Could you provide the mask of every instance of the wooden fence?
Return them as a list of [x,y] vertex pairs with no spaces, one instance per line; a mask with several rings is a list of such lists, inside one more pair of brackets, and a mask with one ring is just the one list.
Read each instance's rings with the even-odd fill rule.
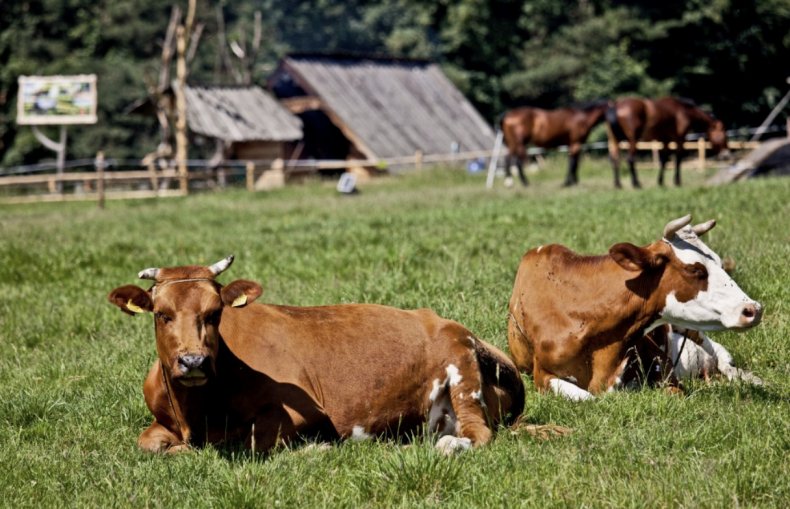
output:
[[[112,161],[107,161],[100,152],[94,161],[94,170],[59,174],[16,175],[0,176],[0,190],[19,188],[40,192],[25,194],[0,193],[0,203],[13,203],[94,200],[102,207],[106,199],[124,199],[183,196],[187,193],[178,188],[180,175],[176,168],[156,169],[150,165],[145,170],[107,170]],[[389,158],[385,160],[364,159],[352,160],[303,160],[284,162],[280,160],[240,161],[229,161],[217,168],[201,168],[189,171],[188,180],[205,183],[205,187],[223,186],[226,181],[234,178],[249,190],[254,191],[259,178],[267,172],[281,172],[283,179],[332,170],[341,170],[355,168],[386,168],[409,167],[418,170],[429,164],[449,163],[479,159],[488,159],[493,155],[489,149],[448,154],[436,154],[424,155],[418,151],[413,155]],[[705,168],[705,151],[711,147],[704,139],[684,142],[684,148],[697,151],[697,168]],[[657,142],[638,142],[637,149],[641,151],[651,151],[656,165],[661,144]],[[752,149],[759,146],[759,142],[730,141],[729,146],[731,150]],[[606,149],[606,142],[586,146],[587,150]],[[63,192],[64,184],[70,184],[74,190],[70,193]],[[528,152],[535,155],[546,151],[540,149],[531,148]],[[627,145],[623,143],[620,149],[627,149]],[[674,149],[674,143],[669,146]]]

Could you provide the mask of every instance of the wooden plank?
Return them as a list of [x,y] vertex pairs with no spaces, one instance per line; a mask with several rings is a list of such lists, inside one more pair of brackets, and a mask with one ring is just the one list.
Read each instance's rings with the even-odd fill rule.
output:
[[281,98],[280,103],[293,114],[299,114],[311,110],[318,110],[323,109],[323,103],[319,97],[311,96],[303,96],[301,97],[297,97],[282,99]]

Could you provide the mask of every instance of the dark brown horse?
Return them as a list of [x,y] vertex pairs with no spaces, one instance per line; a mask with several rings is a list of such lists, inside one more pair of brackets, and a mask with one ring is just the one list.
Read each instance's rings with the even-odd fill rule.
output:
[[593,127],[602,121],[609,104],[607,101],[598,101],[582,107],[550,110],[528,107],[522,107],[508,111],[503,115],[500,124],[508,150],[505,163],[506,176],[510,178],[510,165],[515,162],[522,184],[526,186],[528,182],[523,170],[523,164],[527,157],[526,146],[533,145],[544,148],[552,148],[564,145],[569,146],[569,162],[568,171],[564,185],[569,186],[578,184],[578,162],[581,149]]
[[669,142],[676,142],[674,183],[678,186],[681,184],[680,171],[684,140],[689,132],[704,132],[711,144],[713,153],[718,154],[727,149],[727,136],[722,122],[700,108],[692,100],[669,97],[655,99],[627,98],[617,100],[605,114],[609,128],[609,149],[614,175],[615,187],[621,187],[619,173],[619,160],[620,156],[618,142],[626,140],[629,144],[628,161],[633,187],[641,187],[635,171],[636,142],[640,140],[645,141],[656,140],[663,143],[663,147],[660,151],[660,168],[658,178],[658,184],[663,186],[664,170],[670,156]]

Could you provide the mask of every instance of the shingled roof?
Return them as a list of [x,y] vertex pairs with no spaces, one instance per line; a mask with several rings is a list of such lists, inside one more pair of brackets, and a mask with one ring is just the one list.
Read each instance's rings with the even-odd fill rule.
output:
[[378,158],[410,155],[420,150],[425,154],[442,154],[451,152],[455,144],[461,151],[487,149],[493,146],[494,133],[491,127],[444,74],[437,64],[426,61],[345,56],[307,55],[291,55],[283,59],[273,79],[286,73],[309,95],[319,98],[321,107],[356,146],[367,157]]
[[188,85],[185,90],[187,106],[187,123],[191,131],[205,136],[233,142],[248,141],[290,141],[302,139],[302,121],[283,107],[269,94],[258,86],[202,86]]

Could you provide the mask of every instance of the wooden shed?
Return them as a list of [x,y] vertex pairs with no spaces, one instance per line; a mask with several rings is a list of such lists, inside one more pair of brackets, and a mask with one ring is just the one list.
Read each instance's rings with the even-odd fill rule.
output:
[[[227,85],[187,85],[185,89],[187,112],[187,127],[192,139],[196,136],[216,141],[216,148],[213,160],[218,163],[224,159],[274,160],[278,158],[287,159],[303,136],[302,121],[286,109],[269,93],[257,86]],[[154,116],[164,113],[170,125],[175,124],[174,97],[172,86],[164,91],[161,104],[165,111],[159,112],[151,98],[142,99],[126,109],[128,113]],[[164,140],[168,145],[170,140]]]
[[444,74],[437,64],[424,60],[338,55],[295,54],[283,58],[269,81],[269,88],[291,112],[298,115],[303,121],[304,137],[301,158],[338,159],[356,157],[372,159],[414,155],[418,150],[425,154],[447,154],[452,152],[491,149],[495,136],[492,128]]
[[279,104],[277,100],[258,86],[204,86],[188,85],[185,90],[187,109],[187,125],[191,133],[214,139],[224,141],[226,148],[225,159],[272,159],[289,157],[292,147],[288,142],[295,142],[303,137],[301,120]]

